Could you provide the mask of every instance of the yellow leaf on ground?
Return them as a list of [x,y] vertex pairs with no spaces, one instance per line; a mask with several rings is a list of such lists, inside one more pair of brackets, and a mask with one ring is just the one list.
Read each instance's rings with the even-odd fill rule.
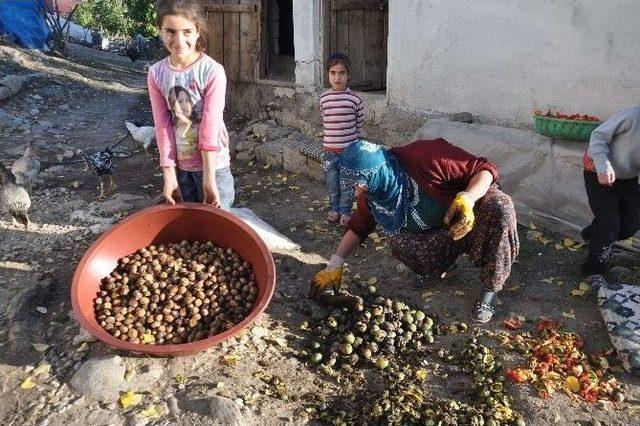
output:
[[569,376],[565,379],[564,386],[565,388],[574,393],[575,393],[579,392],[581,388],[579,380],[575,377],[573,376]]
[[507,290],[512,291],[516,291],[522,286],[519,284],[515,284],[512,286],[507,288]]
[[464,291],[458,290],[453,293],[457,296],[464,296],[465,292],[464,294]]
[[566,247],[572,247],[576,242],[572,239],[567,237],[563,239],[563,245]]
[[83,352],[89,350],[90,347],[88,342],[83,342],[77,349],[78,352]]
[[556,250],[564,250],[565,248],[564,246],[557,243],[554,246]]
[[41,352],[45,352],[49,347],[49,345],[40,343],[32,343],[32,346],[36,351]]
[[158,406],[154,405],[149,405],[148,407],[141,411],[142,416],[147,417],[157,417],[161,416],[161,410],[159,410]]
[[129,406],[133,406],[139,404],[142,400],[142,396],[138,394],[137,394],[133,391],[128,391],[124,393],[123,393],[120,398],[120,402],[121,406],[125,409],[129,407]]
[[375,277],[371,277],[367,282],[367,284],[371,285],[375,285],[378,281],[378,278],[374,276]]
[[546,245],[554,240],[544,237],[545,236],[540,236],[538,239],[538,241],[545,245]]
[[254,165],[254,161],[252,160],[248,162],[248,166],[253,166]]
[[47,374],[49,373],[51,369],[51,365],[48,363],[43,361],[42,363],[35,368],[31,373],[35,376],[42,374]]
[[552,284],[554,279],[554,277],[551,277],[547,278],[541,279],[541,281],[547,284]]
[[591,285],[589,283],[585,282],[580,282],[579,285],[579,289],[585,291],[589,291],[591,289]]
[[25,378],[23,382],[21,384],[21,388],[25,390],[28,390],[36,386],[36,385],[35,381],[34,383],[31,376]]
[[417,369],[415,373],[417,379],[420,380],[424,380],[427,376],[427,371],[424,369]]
[[575,313],[573,309],[572,309],[568,312],[562,312],[562,316],[566,318],[575,319],[576,319]]
[[223,358],[225,363],[229,366],[233,366],[237,364],[240,358],[240,356],[236,354],[232,354],[228,355],[225,355]]
[[572,296],[579,297],[583,296],[588,292],[580,289],[573,289],[571,292]]
[[265,169],[265,170],[270,168],[270,164],[266,164],[261,168]]
[[532,222],[529,224],[529,228],[534,230],[538,229],[536,225]]

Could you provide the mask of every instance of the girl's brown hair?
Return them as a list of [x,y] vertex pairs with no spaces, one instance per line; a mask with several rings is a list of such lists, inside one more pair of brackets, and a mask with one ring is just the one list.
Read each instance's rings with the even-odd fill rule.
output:
[[177,15],[186,18],[194,23],[200,35],[196,43],[196,50],[201,51],[205,50],[205,42],[207,31],[207,20],[201,2],[197,0],[156,0],[156,26],[160,29],[162,25],[164,17],[168,15]]

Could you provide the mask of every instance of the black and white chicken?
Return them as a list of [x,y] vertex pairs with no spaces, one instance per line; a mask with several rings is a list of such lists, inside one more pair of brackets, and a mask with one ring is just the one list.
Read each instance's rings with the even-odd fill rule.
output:
[[29,194],[23,186],[16,184],[14,176],[5,168],[4,164],[0,163],[0,212],[9,213],[14,221],[23,225],[27,231],[30,223],[28,212],[31,206],[31,202]]

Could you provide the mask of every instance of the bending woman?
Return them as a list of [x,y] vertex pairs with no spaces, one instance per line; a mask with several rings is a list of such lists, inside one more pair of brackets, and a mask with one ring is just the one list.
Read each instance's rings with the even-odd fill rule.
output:
[[356,193],[357,207],[335,252],[326,268],[315,275],[310,294],[314,298],[328,286],[341,284],[344,261],[376,227],[389,237],[389,246],[394,257],[409,267],[417,275],[412,286],[421,288],[455,270],[457,257],[465,252],[480,269],[480,279],[486,291],[474,307],[473,318],[480,322],[488,322],[495,313],[495,296],[507,279],[519,250],[516,216],[511,198],[496,186],[498,175],[496,167],[485,159],[476,157],[442,139],[420,140],[404,146],[386,150],[379,146],[365,141],[358,141],[346,148],[341,157],[341,177]]

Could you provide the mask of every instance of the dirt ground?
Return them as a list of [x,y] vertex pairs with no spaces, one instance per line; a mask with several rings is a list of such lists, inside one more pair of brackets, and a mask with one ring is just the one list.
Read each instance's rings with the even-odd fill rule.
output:
[[[143,404],[126,410],[114,402],[100,402],[77,394],[68,386],[71,377],[82,361],[117,352],[101,343],[73,341],[81,333],[72,313],[69,292],[73,271],[84,252],[105,228],[126,214],[157,202],[162,183],[154,152],[148,155],[130,139],[123,143],[115,160],[115,190],[107,201],[97,202],[96,179],[79,164],[60,165],[78,160],[77,149],[88,150],[109,145],[124,136],[126,119],[151,124],[144,72],[125,69],[128,59],[79,48],[72,49],[73,60],[63,60],[0,46],[0,77],[7,74],[40,73],[16,95],[0,103],[2,110],[33,125],[26,131],[2,131],[0,143],[0,160],[8,165],[20,156],[27,141],[32,141],[44,166],[32,195],[31,219],[35,225],[27,232],[12,223],[5,215],[0,220],[0,424],[35,424],[175,424],[192,425],[213,423],[208,402],[213,395],[223,395],[244,404],[245,422],[265,425],[317,423],[313,410],[323,401],[357,402],[360,395],[376,391],[377,382],[365,379],[362,383],[338,383],[294,355],[304,346],[305,333],[298,326],[320,307],[305,297],[320,256],[328,258],[340,238],[341,230],[325,222],[326,202],[324,185],[305,177],[256,163],[233,162],[232,168],[236,181],[236,207],[248,207],[290,239],[301,245],[301,250],[274,254],[277,267],[277,290],[259,325],[267,334],[252,331],[199,354],[175,358],[157,358],[118,353],[132,371],[160,368],[161,378],[142,394]],[[518,315],[526,317],[525,329],[533,329],[538,316],[555,318],[583,337],[587,351],[600,351],[611,347],[592,290],[583,296],[571,295],[580,282],[578,267],[585,250],[568,251],[561,236],[538,230],[552,241],[544,244],[524,226],[520,231],[521,253],[502,294],[499,315],[482,329],[499,332],[502,320]],[[367,240],[349,262],[347,275],[354,293],[365,292],[367,282],[375,277],[380,295],[401,299],[444,321],[462,321],[471,325],[470,312],[481,291],[477,270],[463,263],[463,274],[420,293],[409,288],[410,273],[391,257],[382,240]],[[574,402],[561,393],[542,400],[530,386],[509,384],[508,389],[528,424],[590,424],[629,425],[639,423],[640,379],[616,368],[616,378],[625,385],[626,401],[619,404]],[[455,397],[468,392],[453,376],[434,375],[425,384],[434,395]],[[52,366],[50,373],[36,375],[34,388],[22,389],[22,382],[43,359]],[[265,382],[263,374],[276,375],[287,385],[287,398],[278,397]],[[454,349],[467,339],[470,332],[442,338],[437,344]],[[522,362],[521,358],[488,339],[511,366]],[[226,117],[228,126],[241,138],[245,121],[236,117]],[[144,416],[141,411],[152,404],[158,408],[158,416]],[[616,260],[625,265],[638,260],[624,255]],[[223,361],[231,354],[237,363]]]

